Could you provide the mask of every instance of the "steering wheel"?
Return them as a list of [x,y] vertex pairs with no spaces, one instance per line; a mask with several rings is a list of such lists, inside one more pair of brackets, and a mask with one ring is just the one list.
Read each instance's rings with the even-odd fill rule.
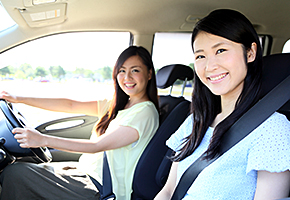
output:
[[5,140],[4,144],[3,145],[6,150],[12,155],[16,157],[25,157],[30,156],[39,163],[45,162],[49,162],[52,160],[52,156],[48,148],[47,147],[31,148],[21,148],[18,143],[11,131],[15,128],[18,127],[24,128],[27,124],[25,119],[21,113],[15,108],[14,108],[12,104],[3,99],[0,99],[0,108],[5,116],[5,118],[0,121],[0,137],[4,138]]

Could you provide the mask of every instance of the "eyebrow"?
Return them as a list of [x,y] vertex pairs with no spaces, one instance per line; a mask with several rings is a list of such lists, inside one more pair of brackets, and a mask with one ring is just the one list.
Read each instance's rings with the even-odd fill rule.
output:
[[[135,68],[141,68],[141,66],[133,66],[129,67],[130,69]],[[119,68],[125,68],[127,68],[123,66],[123,65]]]
[[[222,42],[220,42],[216,44],[211,47],[212,49],[217,48],[217,47],[222,45],[226,45],[228,43]],[[200,50],[197,50],[193,52],[194,54],[197,53],[204,52],[204,50],[202,49],[198,49]]]

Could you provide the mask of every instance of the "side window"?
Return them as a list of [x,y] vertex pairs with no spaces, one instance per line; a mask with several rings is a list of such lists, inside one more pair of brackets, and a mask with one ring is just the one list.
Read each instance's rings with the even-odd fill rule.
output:
[[269,35],[259,35],[260,42],[263,50],[263,56],[270,55],[272,46],[272,40],[273,40],[271,36]]
[[284,45],[282,52],[283,53],[290,53],[290,38]]
[[[1,91],[4,90],[16,95],[43,97],[59,97],[70,98],[78,100],[94,100],[109,97],[113,94],[113,86],[111,77],[113,67],[120,53],[129,46],[131,36],[129,32],[73,32],[63,34],[53,35],[41,38],[22,44],[0,54],[1,63],[5,63],[5,67],[0,70],[0,77]],[[69,116],[72,114],[51,112],[21,104],[16,104],[17,108],[25,117],[32,127],[47,121]]]
[[[191,33],[156,33],[154,39],[152,54],[153,61],[154,65],[157,70],[167,65],[172,64],[182,64],[187,65],[193,67],[194,58],[191,45]],[[184,93],[185,99],[191,100],[192,87],[192,83],[191,81],[187,83]],[[172,95],[175,96],[180,96],[181,92],[182,82],[176,82],[173,88]],[[158,90],[159,94],[166,94],[170,91],[169,87],[168,89]]]

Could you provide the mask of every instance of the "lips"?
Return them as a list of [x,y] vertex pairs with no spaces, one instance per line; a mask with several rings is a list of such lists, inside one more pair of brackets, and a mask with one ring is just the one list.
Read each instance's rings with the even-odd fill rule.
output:
[[214,82],[219,81],[225,78],[228,74],[229,73],[222,73],[224,74],[219,74],[221,75],[207,77],[207,79]]
[[134,87],[136,84],[131,83],[133,84],[129,83],[131,84],[127,83],[123,85],[127,86],[126,87],[126,88],[130,88],[129,89]]

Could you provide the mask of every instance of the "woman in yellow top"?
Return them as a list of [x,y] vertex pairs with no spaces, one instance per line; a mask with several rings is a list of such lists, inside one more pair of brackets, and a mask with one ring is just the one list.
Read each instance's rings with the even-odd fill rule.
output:
[[[99,101],[81,102],[68,99],[37,98],[14,96],[6,92],[2,92],[0,97],[14,103],[21,103],[49,110],[73,113],[81,113],[89,115],[102,116],[94,128],[91,140],[70,139],[51,136],[39,133],[37,130],[27,127],[23,128],[15,128],[13,131],[17,140],[22,148],[34,148],[44,146],[65,151],[87,153],[80,158],[81,168],[88,174],[97,180],[101,182],[102,174],[102,156],[100,152],[107,151],[107,155],[112,178],[113,190],[118,200],[126,200],[130,199],[133,175],[137,162],[146,146],[158,128],[159,123],[157,90],[156,85],[155,72],[150,54],[145,48],[141,47],[131,46],[122,52],[117,61],[114,67],[113,76],[115,91],[113,98],[110,102],[106,100]],[[95,187],[91,187],[91,180],[86,176],[85,181],[78,176],[77,177],[54,173],[52,170],[46,169],[42,166],[34,164],[15,163],[6,167],[1,174],[0,179],[2,189],[0,199],[97,199],[98,193]],[[76,179],[73,183],[72,179]]]

